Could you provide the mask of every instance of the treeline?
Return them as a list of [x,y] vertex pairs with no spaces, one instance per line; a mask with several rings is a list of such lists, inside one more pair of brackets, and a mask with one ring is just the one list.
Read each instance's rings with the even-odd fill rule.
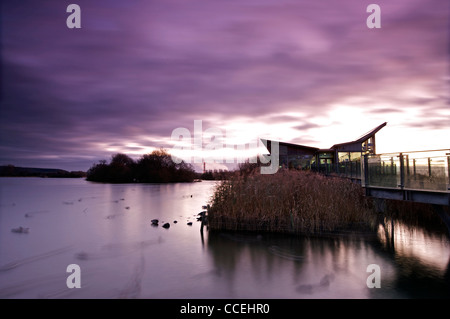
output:
[[214,169],[216,170],[209,170],[205,172],[200,175],[200,179],[205,180],[226,180],[230,178],[236,173],[234,171],[230,171],[219,169],[220,170]]
[[23,167],[17,167],[13,165],[6,165],[4,166],[0,166],[0,177],[32,177],[65,178],[80,178],[86,176],[86,172],[80,171],[68,171],[60,169],[37,168]]
[[260,160],[259,156],[251,160],[249,158],[247,161],[238,164],[238,169],[231,171],[219,169],[220,170],[214,169],[216,170],[209,170],[201,174],[200,177],[203,180],[228,180],[236,176],[247,176],[259,172],[261,166],[263,165]]
[[197,174],[191,165],[184,162],[179,163],[175,163],[169,153],[163,149],[153,151],[151,154],[144,155],[136,161],[124,154],[120,153],[113,155],[109,164],[104,160],[92,166],[87,172],[87,180],[91,181],[113,183],[160,183],[183,182],[192,182],[197,176]]

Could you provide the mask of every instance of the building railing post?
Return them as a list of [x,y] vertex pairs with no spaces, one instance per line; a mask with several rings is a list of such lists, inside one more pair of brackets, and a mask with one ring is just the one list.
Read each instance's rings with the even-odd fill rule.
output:
[[404,156],[406,157],[406,174],[409,175],[410,175],[409,159],[409,155]]
[[368,154],[364,154],[363,159],[361,162],[361,173],[362,171],[361,178],[361,184],[364,188],[365,187],[369,186],[369,171],[368,158]]
[[404,179],[405,175],[404,173],[405,169],[404,161],[404,157],[402,153],[401,152],[399,156],[400,168],[400,184],[398,185],[402,190],[404,187]]
[[393,157],[390,158],[391,168],[391,175],[394,175],[395,174],[394,167],[394,162]]
[[432,158],[428,157],[428,169],[429,177],[433,176],[432,175],[431,164],[431,159]]
[[447,157],[447,170],[448,180],[447,189],[450,190],[450,153],[446,153]]

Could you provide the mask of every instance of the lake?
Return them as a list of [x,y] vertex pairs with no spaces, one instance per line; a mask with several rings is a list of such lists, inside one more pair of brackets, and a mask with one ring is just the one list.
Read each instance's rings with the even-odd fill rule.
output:
[[[345,236],[320,238],[315,237],[271,235],[260,233],[210,232],[205,229],[202,236],[197,216],[208,202],[216,182],[212,181],[172,184],[105,184],[88,182],[82,179],[17,178],[0,178],[0,298],[160,298],[183,299],[250,298],[254,299],[353,298],[448,298],[450,294],[450,248],[448,236],[440,226],[411,228],[398,221],[387,222],[375,236]],[[73,274],[67,271],[67,266],[78,264],[80,288],[68,288],[66,279]],[[159,227],[151,224],[151,219],[160,219]],[[170,229],[160,227],[164,221],[170,223]]]

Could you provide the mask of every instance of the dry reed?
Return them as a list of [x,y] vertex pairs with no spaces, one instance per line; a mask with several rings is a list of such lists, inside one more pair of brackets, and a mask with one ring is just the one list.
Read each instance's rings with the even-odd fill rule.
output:
[[208,215],[210,229],[235,230],[250,230],[292,233],[317,234],[348,230],[368,230],[376,224],[376,216],[366,203],[360,186],[348,180],[323,176],[319,174],[307,171],[284,170],[276,174],[270,175],[252,174],[248,176],[237,176],[218,185],[211,200]]

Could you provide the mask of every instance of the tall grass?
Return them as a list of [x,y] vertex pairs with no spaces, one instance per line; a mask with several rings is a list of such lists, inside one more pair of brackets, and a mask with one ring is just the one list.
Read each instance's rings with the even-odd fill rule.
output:
[[307,171],[285,170],[276,174],[270,175],[263,175],[255,173],[245,176],[239,175],[218,185],[211,200],[208,218],[210,229],[243,230],[252,230],[278,232],[316,234],[352,229],[368,229],[376,225],[376,216],[366,203],[360,186],[348,180],[330,177]]

